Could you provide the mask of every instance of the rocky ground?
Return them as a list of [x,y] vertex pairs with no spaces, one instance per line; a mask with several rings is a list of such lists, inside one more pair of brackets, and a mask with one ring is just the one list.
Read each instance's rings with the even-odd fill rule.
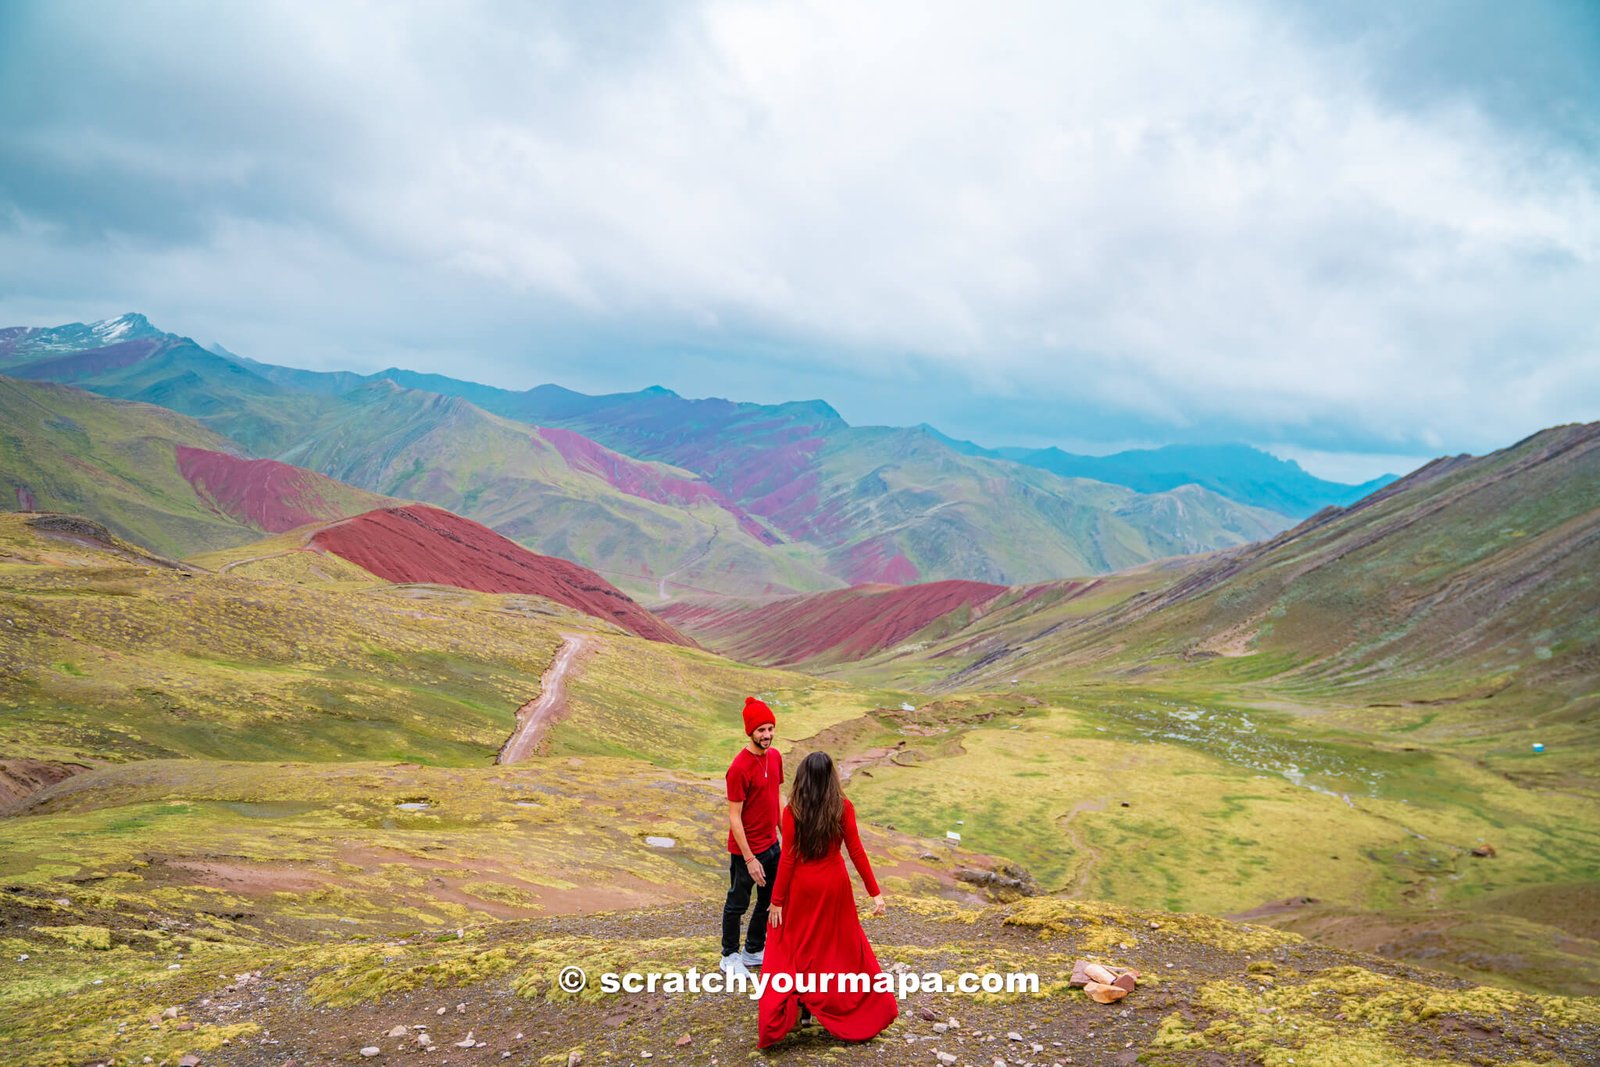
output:
[[[237,939],[192,940],[158,923],[150,930],[107,915],[76,916],[12,892],[0,928],[0,1061],[17,1065],[143,1064],[267,1067],[373,1063],[479,1065],[811,1063],[898,1065],[1266,1064],[1270,1065],[1600,1063],[1600,1002],[1533,995],[1470,986],[1441,975],[1311,945],[1291,935],[1206,917],[1147,913],[1047,896],[973,910],[930,898],[894,900],[886,917],[863,920],[884,967],[952,977],[969,969],[1037,972],[1039,994],[911,994],[895,1024],[872,1042],[848,1044],[809,1024],[766,1053],[755,1049],[755,1005],[738,995],[604,994],[601,973],[714,967],[718,899],[624,912],[493,923],[446,933],[289,945]],[[1102,1006],[1066,984],[1076,958],[1138,968],[1141,983],[1125,1000]],[[558,987],[557,972],[571,964],[588,971],[588,987],[575,995]]]

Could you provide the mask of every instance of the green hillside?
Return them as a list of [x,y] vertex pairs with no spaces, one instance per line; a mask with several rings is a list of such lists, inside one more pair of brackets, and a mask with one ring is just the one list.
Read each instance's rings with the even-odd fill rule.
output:
[[959,577],[1008,585],[1119,570],[1159,558],[1242,544],[1272,536],[1288,523],[1274,513],[1241,507],[1194,485],[1150,496],[1101,482],[1061,478],[1040,470],[957,454],[926,431],[867,428],[836,436],[820,451],[816,540],[830,547],[836,570],[850,567],[862,544],[883,544],[882,554],[903,554],[922,579]]
[[[179,469],[177,450],[183,446],[220,453],[237,452],[236,445],[187,417],[153,405],[108,400],[74,388],[0,377],[0,417],[6,429],[0,435],[0,508],[78,513],[105,524],[118,535],[174,556],[238,545],[260,538],[263,527],[219,505],[214,497],[192,484]],[[314,492],[301,502],[325,519],[356,513],[386,502],[380,497],[318,478]]]
[[[18,374],[72,382],[110,396],[155,401],[201,419],[252,453],[300,465],[374,492],[411,496],[476,519],[538,551],[574,559],[646,600],[710,592],[737,595],[811,591],[851,584],[957,578],[1008,583],[1046,581],[1068,574],[1103,573],[1164,557],[1243,544],[1279,532],[1290,520],[1189,484],[1151,495],[969,453],[930,429],[851,428],[823,401],[762,405],[682,398],[662,388],[595,398],[550,385],[520,393],[397,368],[370,376],[292,370],[231,356],[158,331],[137,315],[109,322],[19,333],[5,358]],[[658,464],[717,493],[716,504],[631,492],[627,482],[572,469],[537,443],[512,440],[538,426],[571,429],[626,457]]]
[[[700,651],[641,641],[533,598],[357,581],[353,575],[248,563],[221,573],[183,572],[116,543],[58,536],[36,517],[0,515],[0,782],[67,774],[44,792],[17,791],[0,825],[0,940],[10,962],[0,978],[0,1045],[14,1064],[71,1065],[87,1056],[275,1064],[277,1056],[399,1054],[392,1027],[421,1019],[453,1049],[469,1028],[487,1047],[465,1063],[632,1056],[641,1048],[741,1055],[749,1040],[748,1007],[728,999],[674,999],[635,1037],[618,1037],[616,1001],[558,993],[551,976],[575,958],[598,970],[715,965],[707,914],[726,881],[721,781],[743,693],[759,692],[775,706],[788,761],[821,746],[842,760],[891,909],[868,927],[884,963],[951,972],[995,966],[1040,973],[1039,996],[911,1000],[890,1036],[865,1050],[874,1063],[924,1063],[934,1020],[959,1015],[964,1033],[1021,1031],[1106,1057],[1130,1051],[1154,1061],[1214,1054],[1242,1062],[1403,1063],[1438,1046],[1492,1062],[1521,1047],[1515,1027],[1537,1024],[1543,1051],[1579,1063],[1600,1033],[1592,934],[1552,913],[1577,899],[1558,889],[1594,877],[1593,802],[1512,783],[1448,756],[1388,750],[1253,711],[1249,733],[1216,725],[1209,746],[1165,740],[1160,697],[1119,689],[975,694],[944,700],[738,665]],[[1416,954],[1506,991],[1202,915],[1305,889],[1313,878],[1324,899],[1365,923],[1402,923],[1434,893],[1433,933]],[[510,768],[489,763],[563,633],[576,628],[601,644],[576,670],[568,707],[539,754]],[[1136,967],[1146,975],[1120,1015],[1065,987],[1077,958]],[[1315,772],[1315,790],[1242,758],[1244,737]],[[1461,849],[1491,834],[1503,861],[1475,861]],[[803,1039],[793,1052],[863,1053]],[[1353,1012],[1371,1024],[1353,1032],[1338,1022]],[[1342,774],[1351,802],[1325,791]]]
[[582,563],[647,602],[661,598],[664,578],[675,588],[696,586],[750,592],[828,588],[838,583],[820,569],[820,555],[804,546],[767,546],[754,538],[724,509],[708,502],[691,507],[657,502],[621,491],[601,477],[573,469],[559,451],[522,424],[494,416],[462,400],[400,387],[384,379],[343,395],[338,413],[280,455],[282,459],[376,491],[423,500],[478,521],[533,550]]
[[1589,719],[1596,708],[1594,651],[1600,640],[1600,542],[1600,423],[1553,428],[1489,456],[1440,459],[1350,509],[1326,513],[1270,541],[1219,555],[1158,592],[1091,614],[1036,641],[997,628],[988,636],[964,635],[987,662],[961,675],[961,682],[1019,674],[1040,679],[1110,665],[1215,685],[1258,683],[1289,694],[1394,706],[1392,718],[1404,718],[1408,700],[1425,697],[1447,719],[1463,704],[1499,723],[1500,713],[1565,710],[1568,725]]
[[1274,534],[1291,524],[1280,514],[1236,503],[1195,485],[1152,495],[966,453],[929,428],[850,427],[824,402],[798,402],[769,406],[683,398],[663,388],[594,398],[549,385],[518,393],[432,375],[387,371],[397,380],[467,399],[512,418],[575,429],[616,450],[692,469],[792,539],[825,548],[830,572],[851,583],[956,578],[1001,582],[1044,581],[1070,574],[1101,573],[1171,555],[1237,545]]
[[[71,383],[106,397],[153,402],[192,417],[215,433],[208,447],[274,458],[375,493],[425,501],[475,519],[534,550],[590,566],[633,595],[653,602],[680,590],[706,589],[742,594],[832,588],[842,583],[822,569],[827,563],[821,551],[806,544],[773,546],[756,539],[724,508],[708,502],[688,506],[631,495],[592,473],[574,470],[556,449],[534,437],[532,427],[495,416],[455,398],[346,375],[287,374],[203,349],[188,339],[158,332],[141,319],[122,332],[112,327],[64,327],[24,337],[5,358],[13,373]],[[207,550],[238,541],[194,541],[186,535],[161,540],[190,552]],[[114,347],[100,345],[111,334]],[[693,480],[688,471],[670,473]]]

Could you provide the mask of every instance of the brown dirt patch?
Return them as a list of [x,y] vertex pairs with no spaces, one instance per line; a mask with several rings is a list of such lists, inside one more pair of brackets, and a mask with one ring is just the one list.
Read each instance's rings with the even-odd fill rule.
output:
[[301,867],[259,865],[221,860],[175,859],[164,862],[167,867],[184,871],[196,876],[191,883],[249,895],[267,895],[279,892],[304,892],[325,888],[337,882],[333,875]]

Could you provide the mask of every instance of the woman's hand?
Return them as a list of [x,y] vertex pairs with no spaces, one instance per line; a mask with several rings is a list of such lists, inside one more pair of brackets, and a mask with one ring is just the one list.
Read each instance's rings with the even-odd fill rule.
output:
[[783,907],[776,905],[771,905],[769,909],[768,925],[773,927],[777,927],[781,925]]
[[885,898],[881,893],[870,898],[873,905],[872,914],[875,916],[880,916],[884,914],[886,909]]

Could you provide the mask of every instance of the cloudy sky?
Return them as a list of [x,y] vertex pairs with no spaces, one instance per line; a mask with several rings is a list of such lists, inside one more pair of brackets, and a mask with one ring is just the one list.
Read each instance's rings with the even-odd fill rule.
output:
[[855,424],[924,422],[985,444],[1056,444],[1079,452],[1187,441],[1247,441],[1295,458],[1322,475],[1353,481],[1445,452],[1493,450],[1548,424],[1600,418],[1600,10],[1593,2],[1428,2],[1132,4],[896,2],[516,3],[0,2],[0,324],[57,324],[143,310],[158,326],[273,363],[371,370],[396,364],[519,388],[550,381],[594,393],[663,384],[686,395],[769,401],[823,397]]

